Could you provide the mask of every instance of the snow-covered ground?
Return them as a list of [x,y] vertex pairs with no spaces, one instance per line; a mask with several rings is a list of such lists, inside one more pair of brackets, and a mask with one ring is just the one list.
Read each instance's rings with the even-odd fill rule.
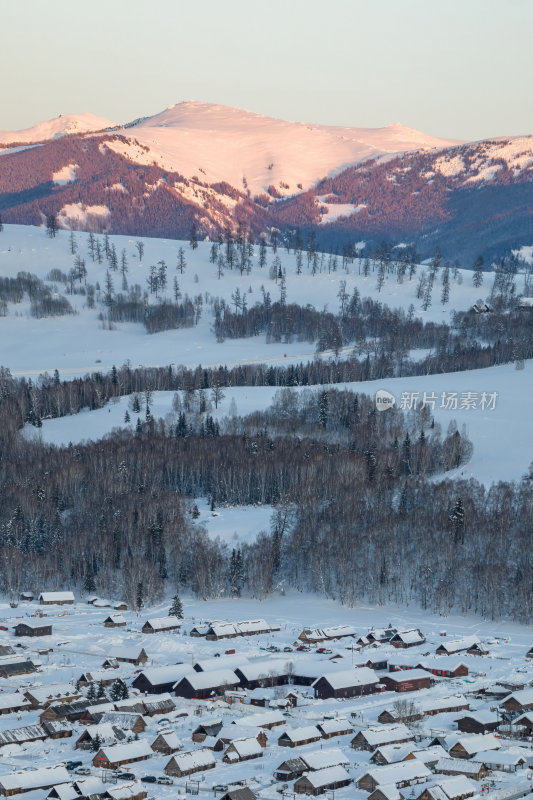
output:
[[[460,432],[464,429],[474,446],[473,458],[461,468],[446,473],[447,477],[475,478],[486,485],[502,480],[520,480],[527,471],[533,457],[530,444],[533,439],[533,417],[528,411],[529,397],[531,393],[533,362],[526,361],[524,370],[517,370],[513,364],[463,372],[332,385],[332,389],[347,389],[372,396],[381,388],[395,395],[397,405],[407,410],[414,403],[423,404],[424,396],[445,436],[451,422],[455,420]],[[25,426],[26,436],[42,436],[44,441],[59,445],[100,438],[118,427],[127,427],[124,418],[130,402],[128,397],[122,397],[111,402],[104,408],[58,419],[44,420],[42,429]],[[220,419],[233,413],[241,416],[269,407],[277,391],[276,387],[232,387],[227,389],[218,409],[211,408],[213,416]],[[172,407],[174,392],[155,392],[151,404],[152,417],[176,419]],[[136,424],[136,415],[130,411],[130,429]],[[311,392],[312,388],[294,388],[295,392]]]
[[[209,304],[210,299],[220,297],[230,304],[235,290],[246,295],[248,308],[262,299],[261,286],[270,293],[272,301],[280,299],[279,285],[268,276],[273,254],[269,248],[267,268],[261,269],[258,264],[257,246],[251,275],[241,275],[237,269],[226,271],[219,281],[216,266],[209,262],[210,243],[201,243],[195,252],[185,243],[174,240],[146,239],[143,261],[139,264],[134,237],[112,236],[120,260],[122,249],[126,251],[128,266],[127,280],[130,285],[138,283],[145,292],[150,266],[164,260],[167,265],[167,296],[172,298],[174,276],[178,279],[180,292],[193,298],[201,293],[204,300],[202,317],[196,327],[147,335],[143,325],[131,323],[116,323],[114,330],[104,330],[98,318],[102,308],[88,309],[84,295],[65,295],[78,314],[60,318],[31,319],[27,305],[9,305],[7,317],[0,317],[0,364],[9,367],[14,375],[37,375],[57,368],[63,378],[77,376],[99,369],[107,370],[126,361],[144,366],[174,364],[212,366],[256,362],[286,363],[311,360],[315,353],[315,344],[304,342],[266,344],[264,336],[233,340],[217,343],[212,331],[213,320]],[[328,255],[324,259],[322,270],[313,277],[305,265],[301,275],[296,274],[296,258],[279,247],[278,254],[287,273],[287,301],[337,312],[340,281],[346,281],[346,292],[350,295],[356,286],[362,297],[371,297],[394,308],[414,306],[416,313],[425,320],[448,321],[452,311],[465,309],[489,292],[491,276],[485,277],[485,285],[479,289],[472,286],[472,272],[460,271],[460,284],[452,280],[449,304],[440,305],[440,285],[435,286],[432,306],[424,313],[416,296],[417,278],[399,284],[393,274],[388,275],[381,292],[377,291],[375,271],[365,278],[361,273],[361,261],[355,260],[344,272],[339,256],[336,272],[328,272]],[[73,266],[74,258],[70,252],[68,232],[60,231],[54,240],[47,239],[43,228],[5,225],[0,237],[0,275],[13,277],[22,270],[44,279],[54,267],[67,274]],[[75,232],[79,253],[86,261],[88,283],[104,286],[107,263],[93,262],[88,254],[86,233]],[[187,266],[183,275],[176,270],[179,246],[184,246]],[[122,278],[119,272],[112,274],[115,290],[120,290]],[[56,283],[57,290],[64,294],[64,286]]]

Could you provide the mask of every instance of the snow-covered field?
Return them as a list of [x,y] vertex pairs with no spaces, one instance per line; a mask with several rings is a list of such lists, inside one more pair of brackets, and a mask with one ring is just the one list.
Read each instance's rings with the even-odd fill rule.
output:
[[[181,293],[204,298],[203,314],[197,327],[148,335],[141,324],[116,323],[114,331],[105,329],[98,317],[102,308],[88,309],[85,295],[66,295],[78,313],[64,317],[37,319],[30,317],[28,303],[9,304],[7,316],[0,317],[0,364],[9,367],[14,375],[34,376],[57,369],[63,379],[109,368],[114,364],[155,365],[215,366],[220,364],[304,362],[316,357],[314,344],[305,342],[267,343],[264,336],[215,342],[210,302],[218,296],[230,304],[236,288],[247,297],[249,307],[262,298],[262,286],[275,301],[279,295],[279,286],[268,274],[273,255],[269,249],[267,267],[260,269],[256,250],[250,275],[227,270],[219,280],[215,264],[210,263],[210,244],[202,242],[194,252],[188,244],[171,240],[145,239],[144,259],[139,263],[134,238],[123,236],[110,237],[119,255],[125,250],[128,263],[127,283],[146,289],[149,267],[163,259],[167,265],[167,296],[171,296],[174,276],[178,279]],[[513,480],[522,478],[533,458],[529,446],[533,433],[531,417],[526,411],[530,389],[530,363],[523,370],[518,372],[512,365],[468,372],[352,384],[348,388],[371,395],[383,388],[393,392],[399,405],[403,393],[418,393],[417,401],[422,402],[424,394],[437,396],[433,411],[445,434],[453,418],[475,443],[472,461],[457,473],[463,477],[473,476],[487,485],[500,479]],[[328,272],[328,257],[323,258],[322,271],[312,276],[304,263],[303,274],[297,275],[295,257],[279,247],[278,254],[287,273],[287,300],[337,311],[341,281],[345,281],[348,294],[356,287],[362,297],[370,296],[390,306],[407,308],[412,304],[422,319],[448,321],[453,310],[465,309],[488,292],[492,277],[488,274],[481,289],[472,286],[472,272],[461,271],[459,282],[452,279],[450,303],[444,307],[439,303],[440,287],[435,285],[433,305],[425,313],[416,297],[416,278],[399,284],[394,274],[388,275],[382,290],[378,292],[375,272],[366,277],[361,274],[361,262],[357,259],[344,270],[339,257],[336,272]],[[44,279],[54,267],[67,273],[73,265],[68,232],[62,231],[51,241],[42,228],[6,225],[0,236],[0,275],[13,276],[24,270]],[[59,444],[98,438],[123,425],[128,398],[122,398],[100,410],[43,422],[42,439]],[[240,387],[227,390],[215,416],[244,415],[271,405],[275,389]],[[87,250],[88,234],[75,232],[80,254],[86,259],[87,282],[104,286],[107,263],[92,262]],[[172,415],[172,393],[155,393],[151,411],[154,417]],[[457,408],[442,408],[442,395],[457,392]],[[178,251],[183,245],[187,264],[183,275],[176,270]],[[493,408],[482,408],[482,394],[497,394]],[[473,393],[475,408],[463,407],[466,392]],[[120,273],[112,273],[118,290],[121,279]],[[412,357],[421,358],[426,352],[415,352]],[[64,293],[64,286],[56,284],[57,292]],[[513,449],[503,445],[513,440]]]
[[[229,304],[236,289],[246,295],[248,308],[262,299],[261,286],[270,293],[272,301],[279,300],[279,285],[268,276],[274,254],[269,250],[267,268],[259,268],[257,250],[251,275],[240,275],[238,270],[225,270],[222,279],[218,280],[216,265],[209,262],[210,244],[201,242],[195,252],[185,243],[174,240],[146,239],[143,261],[139,264],[134,237],[112,236],[120,260],[122,249],[126,251],[128,266],[127,280],[130,285],[138,284],[146,291],[150,266],[164,260],[167,265],[167,296],[172,297],[174,276],[178,279],[180,292],[193,298],[201,293],[204,300],[202,317],[196,327],[148,335],[141,324],[117,323],[114,330],[104,330],[98,318],[101,308],[88,309],[83,295],[66,295],[79,314],[60,318],[31,319],[25,305],[10,305],[8,315],[0,318],[0,364],[9,367],[14,375],[37,375],[57,368],[63,378],[77,376],[99,369],[107,370],[128,360],[134,365],[165,365],[170,363],[209,366],[256,362],[286,363],[313,359],[315,345],[304,342],[266,344],[264,336],[217,343],[212,331],[213,320],[208,301],[219,296]],[[452,280],[449,304],[440,305],[440,285],[435,287],[432,306],[424,313],[416,296],[417,277],[399,284],[393,274],[389,275],[381,291],[377,290],[375,272],[366,277],[360,274],[361,262],[356,259],[344,272],[339,256],[336,272],[328,272],[328,256],[323,260],[322,271],[312,276],[305,265],[301,275],[296,274],[295,256],[278,247],[278,254],[287,273],[287,301],[337,312],[339,306],[338,293],[343,280],[349,295],[356,286],[362,297],[372,297],[393,308],[414,306],[416,313],[425,320],[448,321],[452,310],[466,309],[489,291],[490,275],[485,278],[486,285],[478,289],[472,285],[472,272],[460,271],[460,284]],[[0,275],[14,276],[21,271],[31,272],[42,279],[55,267],[67,274],[75,261],[69,250],[69,233],[62,231],[50,241],[42,228],[6,225],[0,236]],[[104,286],[107,263],[93,262],[88,254],[86,233],[76,232],[80,256],[85,257],[88,283]],[[183,275],[176,270],[179,246],[184,246],[187,266]],[[119,272],[112,274],[116,291],[120,290],[122,277]],[[55,285],[62,294],[63,285]]]
[[[527,360],[524,370],[517,370],[513,364],[479,370],[355,383],[335,384],[332,388],[345,389],[373,396],[381,388],[395,395],[396,404],[407,409],[413,403],[422,404],[425,395],[435,417],[445,436],[452,421],[456,422],[460,432],[464,429],[474,445],[473,458],[463,467],[446,473],[446,477],[475,478],[486,485],[503,480],[521,480],[533,459],[530,443],[533,439],[533,416],[527,412],[531,390],[533,363]],[[27,436],[42,436],[43,441],[59,445],[100,438],[118,427],[134,427],[137,417],[129,410],[131,421],[124,424],[124,416],[129,407],[129,398],[122,397],[95,411],[84,411],[77,415],[43,421],[42,429],[26,426],[25,431]],[[270,407],[277,391],[275,387],[232,387],[227,389],[218,409],[211,412],[218,420],[235,413],[241,416]],[[151,405],[152,417],[177,419],[172,407],[174,392],[155,392]],[[294,392],[311,392],[312,388],[294,388]]]

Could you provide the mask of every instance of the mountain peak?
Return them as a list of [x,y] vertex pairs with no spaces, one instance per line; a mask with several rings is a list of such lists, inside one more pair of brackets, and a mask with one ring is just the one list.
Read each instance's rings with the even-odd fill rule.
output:
[[0,143],[6,144],[15,143],[22,143],[27,144],[44,141],[75,133],[86,133],[116,126],[116,123],[104,118],[86,112],[79,114],[59,114],[56,118],[46,121],[40,122],[29,128],[16,131],[0,131]]

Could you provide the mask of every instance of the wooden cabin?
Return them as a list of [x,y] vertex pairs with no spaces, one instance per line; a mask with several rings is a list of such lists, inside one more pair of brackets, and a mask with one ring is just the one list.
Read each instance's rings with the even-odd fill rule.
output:
[[353,734],[353,729],[346,718],[336,718],[332,720],[324,720],[316,725],[324,739],[328,739],[339,736]]
[[352,780],[344,767],[340,766],[329,767],[306,773],[296,780],[294,784],[294,793],[316,796],[323,794],[328,791],[334,791],[350,784]]
[[107,616],[104,622],[104,627],[110,628],[125,627],[127,623],[126,619],[124,618],[122,614],[112,614]]
[[394,647],[403,649],[420,645],[426,642],[426,639],[419,629],[411,629],[404,631],[399,631],[392,636],[389,643]]
[[141,740],[106,747],[102,747],[96,754],[92,760],[93,765],[96,767],[110,769],[117,769],[122,766],[129,763],[134,763],[146,760],[152,756],[153,752],[148,743]]
[[223,760],[226,763],[234,763],[263,757],[263,747],[255,737],[247,737],[233,740],[229,745],[224,753]]
[[178,617],[172,616],[167,617],[148,619],[142,627],[142,633],[148,634],[163,633],[167,633],[171,631],[175,631],[181,629],[181,621]]
[[71,778],[68,772],[64,766],[54,766],[56,767],[41,768],[16,772],[0,776],[0,794],[6,796],[10,796],[31,791],[40,790],[47,790],[56,785],[70,782]]
[[196,750],[178,753],[174,754],[164,768],[165,773],[171,776],[182,777],[209,769],[213,769],[216,765],[216,761],[211,750],[204,748]]
[[311,684],[316,697],[322,699],[355,697],[373,693],[380,681],[373,671],[366,667],[356,669],[336,671],[321,676]]
[[463,737],[456,742],[448,751],[450,757],[456,759],[471,759],[475,757],[478,752],[497,749],[501,748],[501,742],[491,733],[475,734]]
[[284,731],[278,739],[278,746],[296,747],[318,741],[322,738],[321,734],[316,726],[305,726]]
[[181,678],[173,687],[176,696],[192,699],[209,699],[216,696],[223,696],[225,691],[229,689],[236,689],[239,684],[239,680],[235,673],[231,670],[225,669],[209,672],[194,672]]
[[84,712],[90,705],[90,701],[86,700],[78,700],[73,702],[66,702],[50,705],[42,712],[39,719],[42,725],[44,721],[57,720],[67,720],[71,722],[79,720]]
[[51,592],[42,592],[39,596],[39,601],[41,605],[70,605],[74,604],[75,600],[73,592],[69,591],[55,591]]
[[183,749],[183,745],[181,741],[177,736],[175,732],[171,731],[172,732],[160,733],[151,745],[153,751],[166,755],[170,755]]
[[380,678],[380,682],[389,690],[402,693],[421,689],[430,688],[431,684],[431,678],[427,671],[419,669],[403,670],[393,673],[388,673]]
[[47,636],[52,635],[52,627],[51,623],[45,623],[41,621],[27,620],[14,626],[15,636],[28,636],[32,637]]
[[497,730],[501,722],[497,714],[494,712],[482,710],[459,718],[457,720],[458,730],[466,733],[481,734]]

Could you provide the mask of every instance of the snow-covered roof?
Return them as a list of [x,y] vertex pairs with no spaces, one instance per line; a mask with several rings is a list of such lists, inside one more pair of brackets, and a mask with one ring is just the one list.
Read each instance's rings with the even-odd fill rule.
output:
[[328,786],[335,783],[339,783],[351,779],[349,775],[342,765],[338,765],[306,773],[304,777],[307,779],[313,788],[317,789]]
[[468,754],[476,754],[483,750],[493,750],[501,748],[501,741],[491,733],[487,733],[485,734],[474,734],[462,737],[457,740],[456,744],[452,746],[460,745]]
[[101,741],[101,744],[108,744],[118,739],[123,739],[124,735],[119,732],[117,733],[118,727],[116,731],[111,723],[102,723],[91,725],[86,727],[82,734],[86,733],[93,740],[97,735]]
[[116,660],[125,659],[136,660],[142,652],[143,648],[136,646],[114,646],[109,649],[108,653],[108,657],[118,659]]
[[416,642],[420,642],[424,641],[424,637],[420,630],[416,629],[409,629],[411,630],[400,631],[395,634],[392,638],[396,639],[396,638],[400,639],[403,643],[407,644],[411,644]]
[[55,700],[61,698],[79,697],[81,693],[72,686],[68,684],[48,684],[50,685],[27,689],[26,693],[30,695],[38,702],[42,703]]
[[173,750],[177,750],[182,749],[183,745],[177,734],[173,731],[163,733],[159,734],[157,738],[161,737],[169,748]]
[[[396,763],[401,761],[413,751],[412,743],[393,743],[380,746],[376,749],[371,758],[377,753],[379,752],[387,763]],[[445,751],[443,751],[443,752],[445,756]]]
[[453,798],[461,797],[478,793],[477,792],[477,786],[464,775],[459,775],[457,776],[451,776],[448,778],[442,779],[435,786],[431,787],[431,792],[435,797],[435,788],[438,787],[444,792],[444,800],[453,800]]
[[39,788],[50,787],[57,784],[62,784],[70,782],[70,776],[65,767],[61,766],[42,768],[11,773],[0,777],[0,784],[6,792],[26,791]]
[[283,735],[287,737],[292,741],[297,742],[315,738],[321,738],[321,734],[317,727],[312,725],[285,730]]
[[342,689],[357,686],[365,686],[373,684],[378,684],[379,680],[374,671],[366,666],[360,668],[345,670],[339,670],[326,673],[317,678],[312,685],[314,687],[320,680],[325,679],[334,690]]
[[300,757],[310,770],[316,770],[343,764],[348,764],[349,760],[343,752],[338,748],[327,748],[325,749],[319,749],[303,753]]
[[461,758],[453,758],[442,758],[438,760],[434,767],[436,773],[454,772],[456,771],[474,775],[478,773],[483,764],[480,761]]
[[239,725],[244,726],[255,726],[262,727],[282,722],[286,722],[286,719],[280,711],[272,710],[259,710],[256,712],[252,712],[244,714],[239,719]]
[[229,669],[221,669],[217,671],[213,670],[208,672],[200,672],[192,671],[177,681],[173,688],[176,689],[181,680],[186,679],[194,690],[204,690],[213,687],[220,687],[226,685],[237,685],[240,683],[239,679],[233,671]]
[[410,752],[413,756],[427,765],[434,763],[440,759],[447,757],[447,753],[441,745],[435,745],[422,749],[411,749]]
[[246,665],[249,660],[246,656],[237,654],[235,655],[229,655],[218,657],[206,658],[195,662],[194,667],[196,671],[204,672],[226,668],[234,669]]
[[461,719],[471,719],[481,724],[484,724],[498,722],[499,720],[498,714],[488,709],[484,709],[473,712],[465,712]]
[[34,619],[24,618],[14,626],[16,629],[19,625],[23,625],[33,630],[36,630],[45,627],[51,627],[51,621],[46,618],[42,619]]
[[156,618],[152,618],[147,620],[145,624],[149,624],[154,630],[163,630],[171,628],[180,627],[182,623],[178,617],[174,616],[166,616],[168,617]]
[[400,670],[391,673],[387,673],[386,678],[399,683],[406,681],[418,680],[430,677],[430,675],[425,669],[412,669],[410,670]]
[[109,787],[106,790],[113,800],[130,800],[131,798],[139,795],[145,791],[144,785],[139,781],[134,780],[130,782],[124,783]]
[[244,758],[263,753],[263,749],[255,737],[244,738],[236,739],[231,742],[231,746],[236,750],[240,758]]
[[121,614],[116,613],[118,614],[112,614],[107,617],[105,621],[111,620],[113,623],[118,624],[123,624],[127,623],[125,617]]
[[49,735],[48,734],[41,725],[36,724],[9,730],[0,730],[0,744],[3,745],[10,743],[18,743],[30,740],[30,739],[45,738]]
[[518,747],[511,747],[506,749],[478,751],[476,754],[476,759],[484,764],[492,766],[492,765],[511,766],[517,765],[521,762],[525,763],[533,760],[532,752],[530,748]]
[[74,601],[74,596],[73,592],[69,591],[54,591],[52,592],[42,592],[39,596],[39,600],[43,599],[42,600],[46,602],[57,602]]
[[337,718],[332,720],[324,720],[319,723],[321,731],[325,734],[332,734],[348,730],[348,731],[352,731],[351,725],[346,718]]
[[101,748],[107,760],[112,763],[116,763],[135,758],[140,758],[153,755],[153,752],[148,742],[140,740],[130,742]]
[[347,625],[339,625],[320,628],[304,628],[303,632],[308,639],[331,639],[349,636],[355,636],[356,632],[355,627]]
[[177,665],[155,667],[151,667],[143,669],[139,676],[144,676],[152,687],[163,684],[169,684],[178,682],[183,677],[194,673],[190,665],[179,664]]
[[519,705],[524,706],[529,705],[533,705],[533,688],[529,688],[525,689],[516,691],[505,697],[502,703],[504,703],[512,699],[516,701]]
[[184,772],[195,769],[209,768],[216,763],[214,756],[211,750],[206,748],[202,748],[196,750],[173,754],[171,761],[174,761],[180,771]]
[[27,707],[31,709],[31,703],[22,693],[16,692],[14,693],[0,692],[0,709],[17,708]]
[[476,635],[464,637],[460,639],[443,641],[438,648],[440,650],[444,650],[449,653],[456,653],[470,648],[475,644],[479,644],[480,640]]
[[234,668],[238,668],[246,680],[251,681],[270,676],[279,676],[287,674],[287,660],[269,660],[255,661],[251,663],[240,663],[235,665]]
[[415,759],[410,760],[374,768],[367,773],[379,785],[384,784],[388,785],[418,778],[428,777],[431,773],[429,769],[421,762]]
[[76,800],[79,796],[74,784],[68,783],[56,785],[50,790],[49,797],[53,791],[55,795],[61,800]]
[[[100,723],[110,723],[119,727],[124,730],[131,730],[131,728],[139,718],[139,713],[133,712],[125,712],[108,710],[108,711],[104,712],[100,720]],[[141,718],[144,720],[141,714]]]
[[414,739],[414,733],[405,725],[401,723],[397,724],[386,724],[370,727],[359,732],[370,745],[377,747],[382,744],[386,744],[397,741]]

